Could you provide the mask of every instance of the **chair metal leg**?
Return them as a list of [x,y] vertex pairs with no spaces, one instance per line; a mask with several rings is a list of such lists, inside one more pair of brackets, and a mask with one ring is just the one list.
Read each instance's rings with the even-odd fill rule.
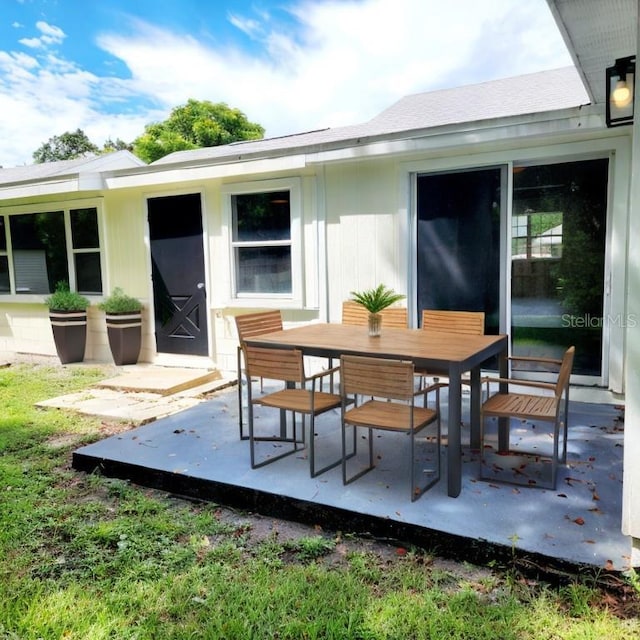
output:
[[[296,414],[291,414],[293,423],[292,428],[292,438],[268,437],[256,437],[254,434],[253,411],[253,403],[249,403],[249,432],[250,454],[251,468],[256,469],[276,461],[300,451],[303,447],[301,446],[301,441],[297,439]],[[256,456],[255,445],[260,442],[265,442],[280,443],[292,445],[291,449],[277,455],[266,458],[260,461],[256,461]]]
[[[411,462],[410,488],[411,494],[411,502],[415,501],[423,495],[430,488],[439,481],[441,475],[440,454],[441,429],[438,421],[436,421],[436,438],[435,461],[435,473],[431,479],[424,485],[420,487],[419,480],[419,476],[425,470],[418,466],[418,471],[416,474],[416,461],[415,457],[416,447],[416,438],[420,432],[412,432],[410,435],[411,442],[410,446]],[[426,425],[421,431],[426,431],[430,425]]]
[[[251,380],[247,380],[248,419],[250,454],[251,469],[255,469],[264,466],[296,452],[303,448],[305,439],[299,440],[297,436],[297,421],[296,414],[291,411],[292,427],[292,434],[291,438],[287,437],[286,428],[286,411],[281,410],[281,424],[284,419],[285,431],[279,436],[256,436],[254,430],[254,402],[252,397]],[[293,445],[293,448],[275,456],[267,458],[261,461],[256,461],[256,456],[255,445],[260,442],[267,442],[287,444]],[[304,431],[304,422],[301,429]]]
[[[309,445],[310,478],[313,478],[323,473],[340,465],[342,461],[342,455],[336,460],[328,464],[320,469],[316,469],[315,464],[315,420],[313,415],[310,420]],[[354,457],[356,453],[355,448],[356,444],[354,435],[352,446],[352,452],[346,455],[346,460]]]
[[[239,434],[240,440],[248,440],[250,437],[244,434],[244,408],[242,386],[243,388],[242,363],[242,349],[238,345],[237,352],[237,375],[238,397],[238,408]],[[248,379],[247,384],[252,383]]]
[[[349,478],[347,478],[347,460],[357,454],[357,428],[355,425],[346,425],[343,420],[342,425],[342,468],[343,484],[345,485],[349,484],[362,476],[374,468],[373,459],[373,447],[372,428],[367,428],[368,436],[369,461],[368,466],[364,468]],[[353,430],[353,455],[347,456],[346,451],[346,432],[347,426],[351,426]]]

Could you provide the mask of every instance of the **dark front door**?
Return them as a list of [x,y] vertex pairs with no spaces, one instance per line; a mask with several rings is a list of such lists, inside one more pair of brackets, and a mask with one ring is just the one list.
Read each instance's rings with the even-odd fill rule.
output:
[[208,355],[207,324],[207,307],[204,272],[204,257],[201,203],[199,194],[148,198],[148,215],[152,269],[156,343],[158,352],[201,356]]

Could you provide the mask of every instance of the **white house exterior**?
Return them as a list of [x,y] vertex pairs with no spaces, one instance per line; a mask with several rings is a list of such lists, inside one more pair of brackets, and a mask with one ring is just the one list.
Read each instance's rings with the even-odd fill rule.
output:
[[[279,308],[288,324],[340,319],[341,305],[351,291],[384,283],[405,294],[413,327],[423,306],[470,307],[487,311],[489,330],[512,334],[514,350],[554,349],[576,339],[582,358],[573,376],[574,398],[596,401],[626,401],[625,464],[622,528],[640,552],[640,472],[632,462],[640,455],[640,263],[630,241],[640,232],[639,125],[607,129],[604,117],[604,70],[615,58],[635,54],[638,33],[636,2],[549,2],[577,62],[575,67],[407,97],[365,124],[172,154],[147,167],[125,152],[97,159],[0,170],[0,351],[56,354],[44,303],[46,279],[34,277],[42,261],[97,303],[116,285],[145,302],[142,361],[214,366],[225,372],[235,372],[236,338],[232,316],[252,309]],[[109,360],[105,326],[95,304],[90,309],[87,360]],[[41,234],[43,226],[66,238],[62,250]],[[618,32],[601,34],[611,22],[605,8],[616,11]],[[534,251],[541,238],[548,238],[545,253]],[[598,32],[601,52],[588,37]],[[619,37],[633,35],[632,48]]]

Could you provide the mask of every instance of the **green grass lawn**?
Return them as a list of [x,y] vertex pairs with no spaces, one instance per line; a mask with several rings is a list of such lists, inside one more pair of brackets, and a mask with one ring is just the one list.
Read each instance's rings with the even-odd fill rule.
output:
[[248,514],[232,514],[219,505],[185,501],[121,481],[74,472],[69,465],[73,449],[114,432],[116,426],[55,410],[36,410],[33,402],[84,388],[105,375],[100,369],[16,365],[0,371],[0,639],[243,639],[413,639],[626,639],[640,637],[640,588],[634,575],[614,590],[577,579],[569,585],[553,586],[525,579],[514,570],[482,568],[442,561],[425,550],[366,545],[346,533],[330,533],[311,527],[295,536],[283,536],[276,528],[261,537],[255,535],[256,520]]

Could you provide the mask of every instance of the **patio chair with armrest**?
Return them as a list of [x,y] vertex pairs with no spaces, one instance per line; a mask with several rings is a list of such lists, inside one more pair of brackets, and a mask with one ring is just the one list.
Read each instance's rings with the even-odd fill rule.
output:
[[[308,438],[310,475],[314,477],[340,464],[343,457],[338,458],[320,469],[316,469],[315,450],[315,417],[341,406],[341,397],[337,394],[320,391],[320,382],[323,377],[332,375],[337,369],[323,371],[311,376],[305,376],[302,350],[294,349],[268,348],[250,346],[245,344],[243,349],[244,353],[248,395],[248,420],[251,467],[255,469],[298,451],[306,443],[305,428],[305,417],[309,416],[309,425],[310,433]],[[253,409],[257,405],[280,410],[279,433],[271,433],[267,435],[257,435]],[[252,376],[285,383],[282,389],[254,397],[250,381]],[[293,445],[282,453],[257,461],[256,444],[261,442],[271,442],[275,444],[288,444]],[[297,429],[297,414],[302,416],[301,433]],[[262,430],[270,427],[267,420],[260,420]],[[287,422],[287,413],[291,418],[291,428],[290,433]]]
[[[342,405],[342,462],[343,484],[348,484],[374,468],[372,431],[376,429],[409,434],[409,444],[411,501],[415,500],[440,479],[440,428],[436,410],[415,405],[415,396],[425,394],[425,389],[414,390],[414,367],[413,362],[363,356],[342,355],[340,369]],[[354,444],[358,441],[356,434],[358,428],[365,428],[368,432],[368,465],[350,477],[347,476],[347,460],[351,456],[347,454],[347,427],[353,427]],[[436,426],[432,457],[416,466],[416,440],[419,433],[434,422]],[[420,476],[425,475],[427,481],[420,483]],[[357,448],[352,453],[357,455]]]
[[[528,429],[541,438],[548,439],[547,435],[536,430],[537,422],[547,422],[552,424],[552,453],[546,456],[541,448],[532,452],[518,451],[513,453],[520,455],[534,455],[537,461],[551,463],[551,480],[549,488],[556,489],[558,465],[566,463],[567,451],[567,432],[569,401],[569,386],[575,351],[575,346],[568,348],[561,359],[526,357],[510,357],[511,361],[553,365],[559,368],[555,384],[528,380],[495,378],[485,378],[482,382],[500,384],[507,387],[488,397],[481,408],[481,478],[485,467],[485,455],[490,448],[485,443],[485,418],[504,419],[503,427],[499,426],[498,443],[498,452],[504,455],[512,452],[510,440],[511,426],[511,419],[518,419],[518,429]],[[513,387],[531,388],[545,393],[528,393],[512,390]],[[492,480],[501,479],[491,475]],[[543,486],[536,483],[529,486]],[[563,444],[560,450],[560,438]]]
[[[237,349],[237,369],[238,391],[239,425],[240,440],[245,440],[249,437],[244,434],[243,421],[243,392],[242,394],[243,351],[244,341],[248,338],[267,333],[282,330],[283,326],[281,312],[278,310],[267,311],[244,314],[235,316],[235,321],[239,342]],[[251,378],[247,378],[247,385],[251,385]],[[261,389],[262,391],[262,379],[260,379]]]

